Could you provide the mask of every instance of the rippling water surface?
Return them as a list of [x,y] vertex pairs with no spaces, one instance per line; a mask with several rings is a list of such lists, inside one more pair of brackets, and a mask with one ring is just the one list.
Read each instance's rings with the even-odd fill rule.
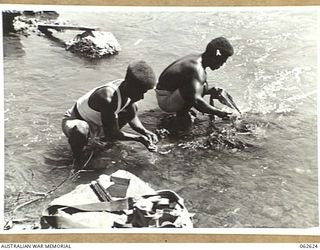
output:
[[[79,96],[104,81],[123,77],[128,63],[137,59],[144,59],[150,63],[158,76],[165,67],[174,60],[189,53],[202,52],[209,41],[216,36],[226,36],[235,48],[235,55],[218,71],[208,71],[208,81],[210,85],[225,88],[231,93],[243,114],[242,120],[251,128],[251,135],[238,135],[252,145],[244,150],[208,149],[181,146],[187,143],[195,143],[204,138],[209,128],[206,116],[200,116],[200,124],[196,125],[191,136],[164,140],[159,143],[159,150],[169,154],[149,153],[140,144],[120,142],[106,152],[102,152],[93,161],[96,167],[107,167],[99,172],[85,175],[73,182],[68,182],[47,199],[16,210],[15,217],[37,220],[44,206],[54,198],[72,190],[77,184],[89,182],[103,172],[109,174],[119,169],[126,169],[147,182],[155,189],[173,189],[183,197],[190,212],[194,212],[194,227],[211,228],[271,227],[276,228],[308,228],[318,226],[317,129],[316,102],[317,58],[316,40],[317,32],[317,13],[309,10],[249,10],[219,11],[212,9],[207,11],[173,11],[97,12],[93,13],[61,12],[59,18],[74,24],[99,27],[102,31],[111,31],[122,46],[121,54],[103,60],[95,61],[86,60],[66,51],[51,40],[35,35],[27,37],[15,35],[4,36],[5,149],[5,218],[9,217],[13,208],[35,196],[26,192],[31,191],[46,192],[66,178],[70,171],[71,153],[66,139],[61,130],[61,118],[66,109],[70,107]],[[160,119],[157,111],[148,111],[157,107],[154,93],[148,93],[144,101],[138,102],[143,122],[151,129],[155,129]],[[58,35],[66,42],[76,34],[70,30]]]

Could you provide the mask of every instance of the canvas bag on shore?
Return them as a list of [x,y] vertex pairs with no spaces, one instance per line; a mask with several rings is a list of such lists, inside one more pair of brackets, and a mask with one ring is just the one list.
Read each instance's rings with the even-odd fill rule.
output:
[[58,198],[52,201],[44,211],[41,220],[41,225],[43,229],[48,228],[64,228],[68,229],[72,228],[76,229],[85,228],[99,229],[116,228],[148,227],[155,228],[165,227],[186,228],[193,228],[191,216],[184,205],[183,199],[174,192],[169,190],[155,191],[139,178],[128,172],[123,170],[119,170],[111,175],[100,175],[97,181],[106,191],[111,199],[107,200],[102,200],[92,187],[92,183],[79,185],[73,191]]

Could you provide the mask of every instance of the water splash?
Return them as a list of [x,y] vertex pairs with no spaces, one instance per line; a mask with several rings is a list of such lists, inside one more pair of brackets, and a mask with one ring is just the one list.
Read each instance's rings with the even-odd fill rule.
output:
[[317,93],[314,90],[305,94],[302,87],[300,86],[302,82],[301,75],[310,68],[297,67],[290,70],[284,70],[276,72],[276,74],[272,75],[264,68],[259,68],[254,74],[254,81],[248,81],[248,87],[245,93],[245,97],[248,102],[250,112],[260,113],[264,115],[272,113],[289,113],[297,109],[298,106],[307,98]]

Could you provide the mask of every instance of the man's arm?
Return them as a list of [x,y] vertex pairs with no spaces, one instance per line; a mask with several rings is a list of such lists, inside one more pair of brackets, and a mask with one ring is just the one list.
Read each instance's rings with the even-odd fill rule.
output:
[[139,136],[128,133],[122,132],[119,128],[118,119],[112,110],[107,110],[109,109],[105,108],[101,111],[101,117],[103,125],[104,133],[107,140],[131,140],[140,142],[139,141]]
[[113,111],[110,107],[110,105],[107,101],[105,105],[101,112],[101,117],[103,125],[104,132],[106,139],[111,141],[116,140],[130,141],[134,141],[142,143],[148,150],[152,151],[156,150],[156,148],[150,147],[150,143],[149,139],[145,136],[141,135],[136,135],[129,133],[121,131],[119,127],[118,120],[118,119],[114,113],[114,109]]
[[118,118],[116,117],[115,112],[117,105],[117,100],[114,99],[114,91],[109,88],[101,88],[92,95],[89,99],[89,105],[91,104],[93,108],[100,110],[102,123],[105,136],[107,140],[127,140],[140,141],[141,139],[139,136],[127,133],[121,132],[119,126],[118,122]]
[[156,135],[150,131],[145,128],[137,115],[137,113],[138,109],[136,104],[134,102],[133,104],[129,106],[126,108],[128,112],[133,112],[133,117],[134,117],[129,123],[130,127],[137,132],[141,134],[146,136],[153,143],[157,143],[158,141],[158,139]]
[[220,94],[222,90],[221,88],[217,88],[213,87],[209,89],[208,86],[207,84],[206,89],[205,87],[202,95],[203,96],[209,95],[212,96],[213,99],[219,99],[219,94]]
[[197,79],[193,79],[190,83],[189,85],[184,86],[184,88],[181,88],[180,92],[183,98],[188,102],[192,103],[194,108],[195,108],[200,112],[213,115],[216,115],[222,118],[226,118],[231,113],[224,112],[217,109],[212,106],[206,102],[202,96],[203,94],[203,85]]

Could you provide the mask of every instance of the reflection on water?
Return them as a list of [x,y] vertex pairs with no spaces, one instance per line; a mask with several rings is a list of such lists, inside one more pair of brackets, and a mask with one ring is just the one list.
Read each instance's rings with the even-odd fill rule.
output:
[[[66,139],[61,130],[61,117],[80,95],[104,81],[123,77],[128,63],[133,60],[143,59],[152,64],[157,75],[173,60],[192,52],[201,52],[210,39],[222,35],[228,37],[235,48],[235,55],[218,71],[207,71],[209,85],[225,88],[233,97],[244,115],[233,123],[216,120],[214,129],[207,116],[198,113],[198,120],[189,134],[174,137],[170,136],[160,141],[158,153],[147,152],[139,143],[118,142],[109,149],[97,150],[90,164],[96,171],[80,175],[78,179],[68,182],[46,199],[33,203],[16,211],[15,217],[33,221],[38,219],[45,205],[54,198],[72,190],[78,184],[87,183],[103,173],[109,174],[119,169],[127,170],[146,181],[155,189],[172,189],[184,198],[187,208],[195,214],[194,221],[195,227],[289,227],[298,228],[318,226],[318,207],[316,141],[316,12],[287,10],[260,12],[197,12],[193,13],[173,12],[97,13],[60,13],[60,19],[68,19],[71,23],[99,27],[105,31],[112,31],[124,50],[117,56],[94,62],[77,57],[44,37],[11,35],[4,38],[5,144],[5,218],[10,217],[12,208],[38,196],[30,191],[45,192],[53,188],[68,176],[71,168],[71,153]],[[139,104],[141,118],[146,127],[154,131],[160,127],[164,114],[157,110],[154,93],[150,92]],[[58,37],[66,41],[73,38],[73,32],[63,32]]]
[[4,57],[6,58],[23,56],[25,53],[22,46],[19,35],[13,34],[9,34],[11,35],[4,36],[3,39],[4,40],[3,43],[4,48],[3,49]]

